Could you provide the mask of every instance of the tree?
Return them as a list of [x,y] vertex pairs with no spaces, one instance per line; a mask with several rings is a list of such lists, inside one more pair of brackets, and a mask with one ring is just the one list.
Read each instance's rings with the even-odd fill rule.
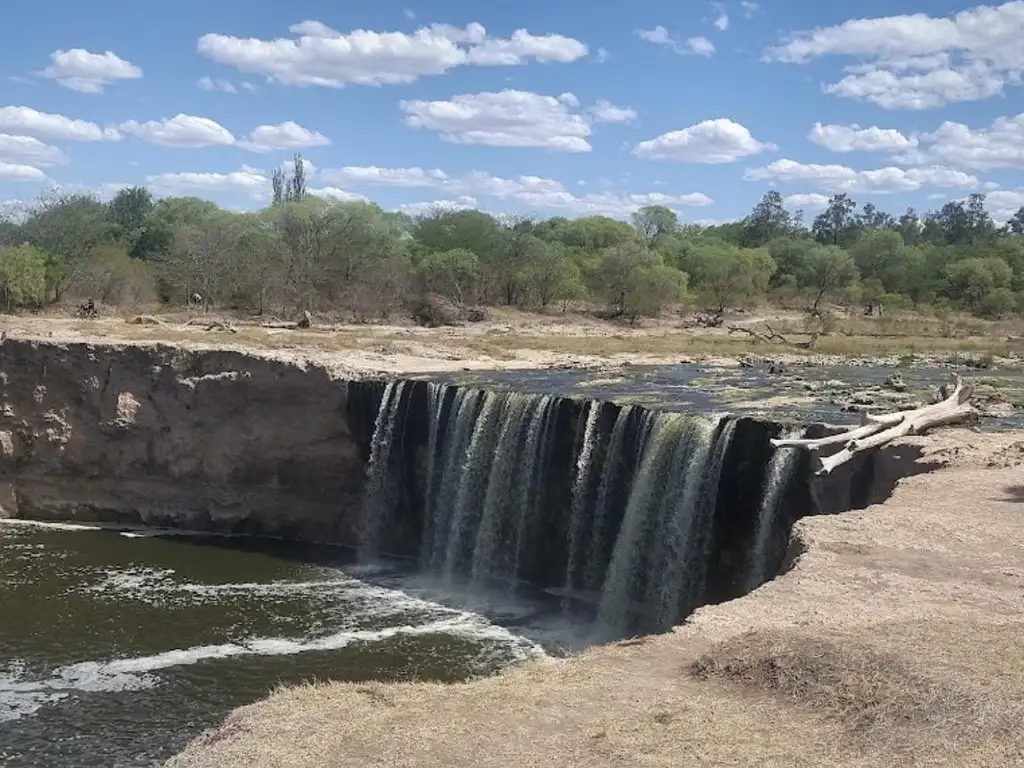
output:
[[458,306],[462,306],[471,295],[473,282],[477,271],[479,260],[476,254],[469,250],[457,248],[446,251],[431,253],[422,260],[419,267],[428,291],[442,296]]
[[815,218],[812,227],[812,231],[818,241],[824,244],[839,245],[846,245],[851,239],[858,226],[857,218],[853,215],[857,205],[845,194],[836,194],[830,199],[825,211]]
[[708,240],[688,254],[683,263],[686,272],[691,276],[693,286],[704,301],[720,312],[731,306],[744,306],[752,304],[764,296],[776,266],[768,251],[763,249],[742,249],[720,241]]
[[632,224],[639,231],[650,246],[660,235],[669,235],[678,231],[679,225],[678,217],[675,212],[665,207],[656,205],[643,207],[634,212],[631,217]]
[[27,244],[0,250],[0,298],[7,313],[16,308],[41,304],[46,298],[47,254],[37,247]]
[[1007,230],[1011,233],[1017,235],[1024,235],[1024,206],[1021,206],[1013,216],[1007,221]]
[[759,247],[766,244],[774,238],[794,234],[797,228],[794,218],[786,209],[780,193],[776,190],[772,190],[764,195],[752,212],[744,221],[744,240],[743,245],[750,247]]
[[537,254],[529,266],[527,281],[530,297],[544,308],[555,301],[567,301],[584,298],[586,290],[579,267],[572,261],[565,246],[559,243],[544,244],[544,249]]
[[888,292],[902,291],[907,283],[909,266],[907,260],[904,240],[899,233],[889,230],[870,230],[851,250],[851,254],[862,278],[874,278],[880,281]]
[[306,190],[305,165],[301,154],[295,154],[293,164],[293,171],[290,184],[290,193],[287,198],[293,202],[300,202],[306,197]]
[[838,293],[858,279],[856,266],[850,255],[840,248],[834,246],[819,246],[809,253],[804,275],[804,283],[810,289],[813,300],[811,306],[812,312],[818,312],[822,300]]

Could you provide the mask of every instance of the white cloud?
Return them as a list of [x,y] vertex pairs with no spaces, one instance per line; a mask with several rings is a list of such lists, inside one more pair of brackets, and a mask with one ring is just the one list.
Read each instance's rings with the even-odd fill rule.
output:
[[18,136],[0,133],[0,162],[29,165],[42,168],[67,163],[68,159],[67,155],[57,147],[46,144],[33,137],[25,136]]
[[897,155],[897,161],[911,164],[934,163],[982,171],[1001,169],[1024,169],[1024,113],[1011,117],[999,117],[987,128],[973,129],[964,124],[945,121],[934,132],[921,134],[918,138],[921,149]]
[[307,193],[336,203],[355,202],[367,202],[368,200],[365,196],[332,186],[316,188],[308,188]]
[[759,3],[748,0],[741,0],[740,6],[744,9],[746,18],[751,18],[759,8]]
[[437,210],[450,211],[473,209],[479,209],[480,205],[476,198],[469,196],[462,196],[454,200],[440,200],[417,202],[399,205],[397,210],[412,216],[417,216],[430,214]]
[[796,194],[790,195],[784,198],[784,202],[788,209],[811,211],[821,210],[827,207],[830,197],[826,195],[818,193],[807,193],[803,194]]
[[599,47],[595,54],[595,58],[598,63],[604,63],[609,59],[611,55],[609,51],[605,48]]
[[997,223],[1003,224],[1024,206],[1024,188],[1016,189],[1002,189],[989,192],[986,197],[986,208]]
[[155,192],[173,195],[191,194],[197,192],[212,192],[241,193],[260,200],[266,199],[270,194],[271,188],[269,179],[263,174],[252,169],[245,169],[228,173],[198,173],[192,172],[155,174],[146,177],[146,182]]
[[775,145],[756,140],[745,126],[724,117],[705,121],[681,130],[673,131],[637,144],[633,151],[636,156],[650,160],[668,160],[707,164],[718,164],[727,163],[768,150],[775,150]]
[[829,55],[853,57],[857,60],[848,76],[826,88],[828,92],[844,97],[868,100],[888,109],[926,109],[957,102],[979,100],[1001,93],[1006,85],[1018,85],[1024,82],[1024,47],[1020,43],[1021,31],[1024,27],[1024,1],[1015,0],[996,6],[979,5],[946,18],[932,17],[922,13],[846,21],[842,24],[799,33],[767,51],[766,58],[792,63],[803,63]]
[[702,36],[687,38],[686,45],[692,53],[708,57],[713,56],[716,51],[715,47],[710,40]]
[[835,152],[868,151],[894,151],[911,149],[917,146],[917,139],[906,137],[896,129],[885,129],[874,126],[863,128],[856,124],[848,126],[836,125],[826,125],[816,122],[807,136],[810,140]]
[[61,86],[83,93],[95,94],[102,93],[106,86],[120,80],[141,78],[143,74],[140,68],[109,51],[99,54],[78,48],[69,50],[57,50],[50,55],[51,64],[39,74],[44,77],[56,80]]
[[21,164],[0,162],[0,179],[19,181],[40,181],[46,178],[45,174],[39,169],[32,166]]
[[131,134],[147,142],[168,147],[195,148],[232,145],[235,141],[234,136],[220,124],[210,119],[183,114],[179,114],[172,118],[141,123],[131,120],[118,126],[123,133]]
[[557,98],[524,91],[507,90],[497,93],[460,94],[447,101],[401,101],[400,106],[407,113],[406,122],[410,127],[438,131],[447,142],[459,144],[479,144],[504,147],[538,147],[570,152],[588,152],[592,148],[585,138],[591,134],[589,122],[571,109],[579,103],[572,94],[564,94]]
[[721,11],[713,23],[715,27],[721,31],[726,31],[729,27],[730,22],[728,14],[724,11]]
[[763,167],[749,169],[743,177],[749,180],[797,183],[809,183],[831,192],[889,193],[914,191],[924,186],[932,186],[954,188],[970,188],[980,186],[980,181],[976,177],[954,169],[936,166],[905,169],[890,167],[861,171],[840,165],[806,164],[783,158]]
[[342,87],[347,84],[374,85],[411,83],[424,76],[439,75],[459,66],[516,66],[532,61],[549,62],[572,62],[587,55],[587,46],[580,41],[559,35],[534,35],[523,29],[517,30],[508,38],[490,37],[482,25],[473,22],[463,29],[439,24],[421,28],[412,33],[359,30],[341,33],[315,21],[304,21],[291,27],[290,31],[299,37],[268,40],[213,34],[203,35],[198,42],[199,53],[220,63],[233,66],[241,71],[264,75],[287,85]]
[[636,34],[642,39],[651,43],[668,47],[680,55],[695,54],[710,57],[715,53],[715,47],[707,38],[700,36],[692,37],[682,41],[671,35],[665,27],[659,25],[649,30],[637,30]]
[[947,68],[943,68],[920,74],[899,75],[887,70],[875,70],[862,74],[848,75],[838,82],[827,86],[826,92],[843,97],[860,99],[873,102],[886,109],[902,109],[917,110],[935,108],[958,102],[982,100],[1000,93],[1004,82],[984,69],[958,71]]
[[636,30],[639,38],[655,45],[664,45],[681,54],[694,53],[701,56],[715,56],[715,45],[707,37],[691,37],[682,42],[677,38],[670,35],[668,30],[659,26],[651,30]]
[[57,114],[43,113],[26,106],[0,106],[0,129],[23,135],[63,140],[88,141],[116,141],[122,138],[119,132],[112,128],[104,128],[92,122],[70,118]]
[[326,146],[331,143],[327,137],[317,132],[308,129],[292,121],[288,121],[275,125],[263,125],[256,128],[245,140],[238,143],[240,147],[256,152],[266,152],[274,150],[290,150]]
[[403,14],[407,19],[412,20],[416,20],[416,15],[414,11],[408,8],[403,9]]
[[490,197],[531,207],[556,211],[574,215],[605,215],[625,217],[640,207],[648,205],[662,205],[672,208],[703,206],[714,202],[707,196],[700,193],[673,195],[659,193],[625,194],[608,191],[578,196],[568,191],[560,181],[534,176],[521,176],[515,179],[504,178],[477,171],[454,177],[438,169],[406,168],[383,168],[371,167],[350,167],[322,171],[320,177],[330,182],[351,186],[384,186],[402,188],[428,188],[443,191],[456,200],[466,197]]
[[605,100],[598,100],[594,105],[586,110],[591,114],[594,121],[600,123],[630,123],[638,117],[636,111],[630,108],[621,108],[616,106]]
[[231,82],[224,79],[205,76],[197,80],[197,87],[205,91],[212,92],[237,93],[237,89]]

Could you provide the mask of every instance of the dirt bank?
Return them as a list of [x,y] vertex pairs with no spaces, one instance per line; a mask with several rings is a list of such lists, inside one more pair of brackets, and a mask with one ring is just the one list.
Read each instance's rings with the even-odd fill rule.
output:
[[458,686],[331,683],[278,691],[264,701],[239,710],[168,764],[174,768],[341,766],[677,766],[681,765],[856,766],[900,765],[1003,766],[1024,764],[1024,531],[1022,525],[1024,442],[1015,435],[980,435],[963,429],[915,440],[925,449],[923,461],[944,462],[945,468],[902,481],[891,501],[859,512],[800,520],[795,534],[803,553],[789,572],[740,600],[701,609],[673,633],[596,648],[567,661],[535,663],[495,678]]
[[165,346],[32,342],[6,339],[0,348],[0,516],[77,521],[121,522],[225,532],[296,536],[308,539],[344,540],[353,518],[338,511],[356,503],[364,478],[365,457],[348,406],[350,389],[328,370],[227,351],[194,352]]

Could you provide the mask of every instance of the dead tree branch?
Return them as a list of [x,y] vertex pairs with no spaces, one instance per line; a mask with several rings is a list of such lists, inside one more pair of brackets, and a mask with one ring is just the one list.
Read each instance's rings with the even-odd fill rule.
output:
[[[974,386],[965,382],[957,375],[953,375],[951,391],[943,388],[944,399],[930,405],[906,411],[887,414],[865,415],[863,424],[839,434],[817,439],[771,439],[773,447],[797,447],[812,452],[816,475],[821,476],[828,474],[860,453],[878,448],[900,438],[910,435],[922,434],[933,428],[964,422],[973,415],[974,410],[970,403]],[[822,457],[817,453],[823,448],[839,444],[843,447],[835,453]]]

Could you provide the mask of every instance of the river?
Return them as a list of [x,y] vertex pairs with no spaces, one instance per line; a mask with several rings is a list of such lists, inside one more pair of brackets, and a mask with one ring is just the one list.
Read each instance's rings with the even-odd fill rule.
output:
[[571,626],[544,600],[461,595],[456,585],[433,583],[399,563],[358,565],[342,550],[312,550],[271,543],[5,522],[0,525],[0,766],[136,767],[158,765],[236,707],[263,697],[278,685],[317,679],[454,681],[495,672],[513,663],[545,655],[543,648],[570,644]]

